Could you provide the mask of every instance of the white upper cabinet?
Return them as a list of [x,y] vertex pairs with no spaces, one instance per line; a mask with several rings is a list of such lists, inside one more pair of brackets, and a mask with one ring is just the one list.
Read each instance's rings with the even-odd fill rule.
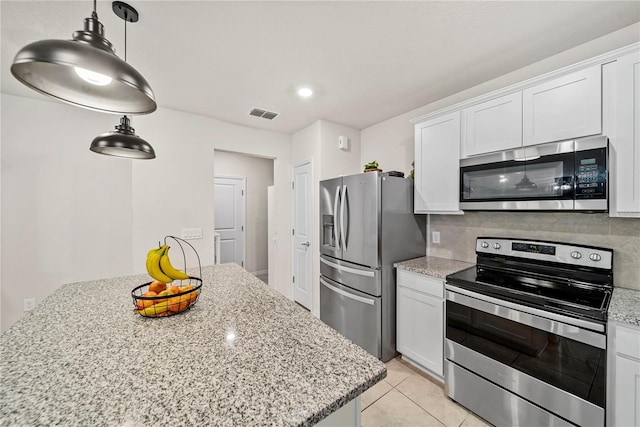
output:
[[596,65],[560,77],[523,90],[522,94],[523,112],[523,145],[533,145],[548,142],[569,139],[601,133],[602,127],[601,65]]
[[522,92],[520,91],[465,108],[462,113],[463,130],[462,137],[462,158],[473,155],[520,147],[522,143]]
[[414,194],[414,212],[423,214],[432,213],[461,213],[459,209],[459,174],[460,142],[460,112],[458,111],[415,124],[415,171]]
[[610,139],[611,151],[613,163],[612,173],[615,184],[613,188],[613,204],[610,208],[611,216],[623,216],[640,217],[640,52],[634,52],[618,59],[615,64],[616,72],[615,107],[615,115],[616,125],[615,136]]

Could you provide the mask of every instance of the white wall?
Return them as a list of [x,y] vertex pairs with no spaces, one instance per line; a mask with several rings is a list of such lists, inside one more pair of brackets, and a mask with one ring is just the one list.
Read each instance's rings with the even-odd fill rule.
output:
[[132,160],[97,155],[89,150],[90,142],[100,133],[112,130],[119,120],[117,116],[83,110],[60,103],[35,100],[3,94],[1,99],[2,115],[1,135],[2,215],[2,261],[1,280],[2,305],[1,326],[3,331],[22,316],[24,298],[35,298],[37,303],[64,283],[129,274],[132,269],[132,240],[131,229],[132,201],[131,196]]
[[640,23],[622,29],[535,63],[440,100],[376,124],[361,131],[362,146],[361,151],[361,160],[363,164],[374,159],[378,160],[385,170],[400,170],[409,173],[414,156],[413,148],[414,130],[410,120],[472,98],[572,64],[636,42],[640,40]]
[[203,227],[204,239],[192,241],[205,265],[213,264],[213,201],[214,149],[240,152],[274,159],[274,181],[276,205],[284,207],[277,214],[278,253],[276,257],[276,289],[289,297],[291,140],[289,135],[239,126],[213,119],[161,108],[149,115],[132,117],[132,124],[138,135],[149,141],[156,151],[157,159],[148,161],[135,161],[98,155],[89,151],[90,142],[97,134],[113,129],[120,117],[85,110],[54,102],[12,96],[2,94],[2,243],[1,291],[2,295],[2,331],[22,316],[23,298],[36,297],[36,303],[64,283],[145,272],[144,263],[147,251],[166,235],[179,235],[182,228]]
[[246,177],[246,193],[245,264],[245,269],[253,273],[267,271],[268,267],[267,215],[267,187],[273,184],[273,160],[224,151],[215,150],[214,173],[219,176]]
[[[364,167],[364,163],[360,164],[360,154],[361,149],[360,138],[360,131],[346,126],[337,124],[324,120],[320,120],[320,156],[322,161],[320,173],[320,180],[329,179],[341,175],[348,175],[363,172]],[[350,140],[350,146],[347,151],[338,149],[338,137],[342,135],[347,136]]]

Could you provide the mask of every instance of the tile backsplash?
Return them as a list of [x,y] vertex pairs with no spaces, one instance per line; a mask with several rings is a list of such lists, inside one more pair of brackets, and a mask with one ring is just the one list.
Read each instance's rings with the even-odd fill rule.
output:
[[475,263],[475,240],[477,236],[511,237],[544,240],[591,245],[614,249],[614,286],[640,290],[640,218],[611,218],[606,214],[532,212],[467,212],[463,215],[430,215],[431,231],[440,231],[440,244],[429,242],[429,255],[433,256],[460,260]]

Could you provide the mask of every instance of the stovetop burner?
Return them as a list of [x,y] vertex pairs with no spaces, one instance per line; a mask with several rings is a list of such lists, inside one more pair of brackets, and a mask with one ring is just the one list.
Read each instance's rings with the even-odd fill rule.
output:
[[612,291],[612,250],[576,245],[568,245],[554,242],[526,241],[521,239],[489,238],[477,238],[477,265],[447,276],[447,282],[462,288],[482,294],[548,311],[583,319],[605,322]]

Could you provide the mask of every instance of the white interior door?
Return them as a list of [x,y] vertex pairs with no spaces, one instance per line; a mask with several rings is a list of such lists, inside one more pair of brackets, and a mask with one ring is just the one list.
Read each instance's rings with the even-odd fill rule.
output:
[[269,286],[274,287],[275,281],[275,259],[277,247],[277,236],[275,222],[276,218],[275,205],[275,192],[274,186],[269,186],[267,189],[268,211],[267,227],[268,245],[268,282]]
[[293,216],[292,220],[293,228],[292,268],[293,276],[294,300],[310,310],[312,309],[312,255],[313,249],[312,232],[312,216],[311,212],[312,200],[312,166],[310,160],[294,167],[293,176]]
[[222,263],[234,262],[244,267],[245,255],[245,208],[246,178],[240,177],[214,177],[214,222],[215,232],[220,234],[219,245],[220,253],[215,256]]

